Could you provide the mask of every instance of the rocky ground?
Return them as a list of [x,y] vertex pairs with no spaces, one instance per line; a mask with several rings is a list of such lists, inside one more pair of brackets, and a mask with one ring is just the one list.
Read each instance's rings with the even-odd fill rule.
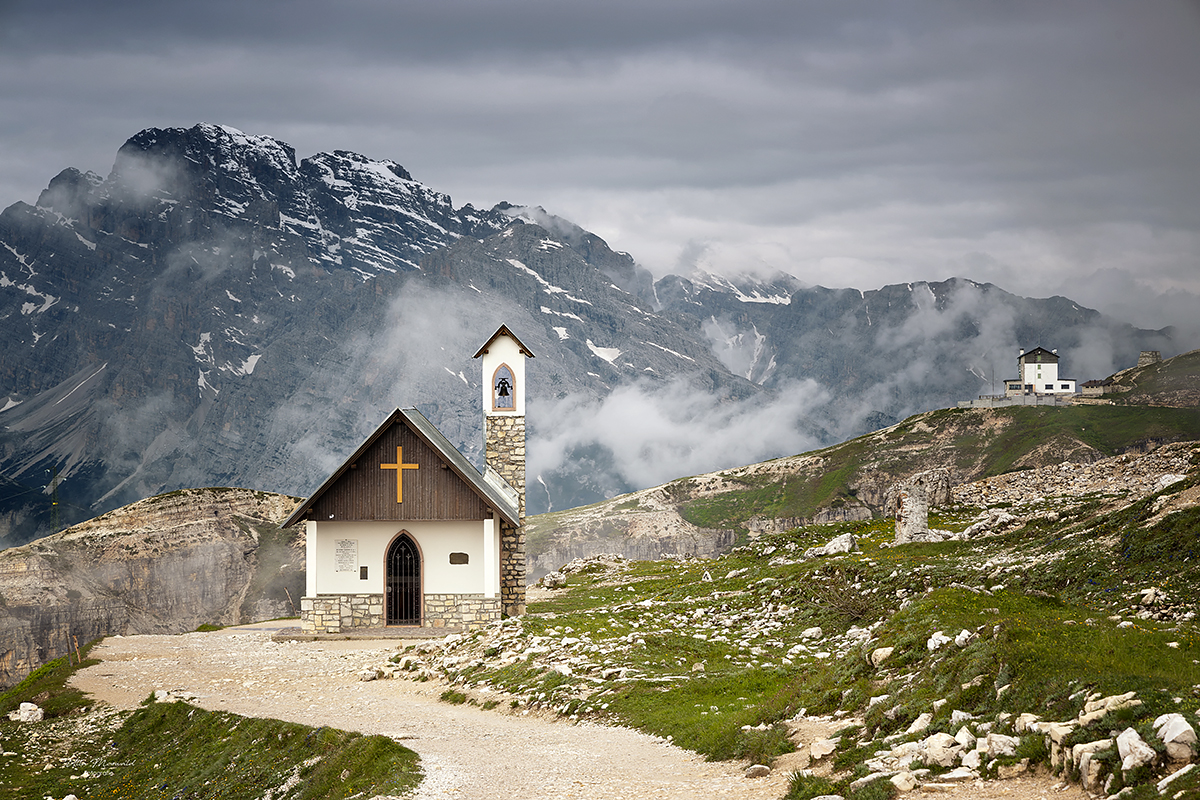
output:
[[[447,685],[439,681],[361,680],[361,673],[387,661],[400,648],[381,641],[271,642],[269,624],[213,632],[170,636],[113,637],[92,652],[104,662],[78,673],[72,683],[114,709],[132,709],[154,690],[166,690],[204,708],[392,736],[420,754],[427,777],[413,800],[519,797],[534,800],[566,798],[705,800],[715,797],[770,800],[784,795],[790,769],[828,767],[811,763],[808,748],[781,759],[770,776],[747,779],[740,764],[712,763],[655,737],[622,728],[561,720],[543,713],[447,704],[436,699]],[[1078,797],[1078,791],[1046,775],[1034,775],[1003,782],[956,785],[949,794],[962,800],[1045,800]],[[834,726],[831,721],[807,720],[794,725],[796,736],[811,743],[826,739]],[[110,711],[100,711],[101,717],[66,724],[95,725],[112,719]]]
[[[104,662],[77,675],[76,685],[119,708],[130,708],[155,689],[170,689],[206,708],[389,735],[420,752],[428,776],[417,797],[782,797],[794,769],[825,775],[848,747],[873,774],[914,787],[974,798],[1080,796],[1080,786],[1020,765],[1020,753],[1044,739],[1048,755],[1100,791],[1112,772],[1122,726],[1140,730],[1138,741],[1162,752],[1152,767],[1155,782],[1174,768],[1156,718],[1175,711],[1191,729],[1200,727],[1194,567],[1185,553],[1135,566],[1140,572],[1112,572],[1115,543],[1125,531],[1196,514],[1196,443],[1084,465],[1068,464],[1016,472],[957,487],[931,522],[964,541],[892,547],[893,530],[885,520],[760,535],[720,559],[684,559],[639,565],[617,556],[581,560],[561,570],[565,589],[533,589],[530,614],[471,633],[423,642],[273,642],[262,628],[199,634],[111,638],[93,652]],[[1146,660],[1129,668],[1141,671],[1156,661],[1177,664],[1182,676],[1136,697],[1094,691],[1107,673],[1087,673],[1041,695],[997,661],[1020,627],[1063,642],[1103,641],[1119,651],[1128,644]],[[747,760],[711,763],[665,740],[615,726],[617,705],[633,691],[685,706],[674,731],[763,721],[763,733],[783,732],[797,751],[778,755],[767,777],[747,778]],[[763,711],[777,688],[838,672],[832,696],[824,689],[773,719]],[[699,684],[768,681],[761,697],[718,696],[693,708],[687,692]],[[853,529],[857,551],[812,547]],[[1106,513],[1162,492],[1117,526]],[[458,705],[438,700],[448,689],[460,696]],[[1146,719],[1128,701],[1145,699]],[[1099,663],[1128,666],[1096,651]],[[1030,610],[1053,619],[1021,620]],[[1020,715],[1046,708],[1040,719]]]

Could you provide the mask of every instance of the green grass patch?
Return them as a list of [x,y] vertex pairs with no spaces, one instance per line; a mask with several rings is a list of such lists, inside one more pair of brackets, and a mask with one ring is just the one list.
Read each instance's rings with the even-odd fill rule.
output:
[[[796,711],[802,682],[782,671],[759,669],[721,676],[701,676],[665,686],[637,682],[608,695],[609,713],[626,724],[670,739],[676,744],[703,754],[711,760],[743,759],[769,765],[775,756],[795,749],[783,729],[772,727],[772,723]],[[754,729],[765,722],[767,730]]]
[[[950,698],[948,706],[974,713],[987,713],[1002,708],[1011,712],[1031,712],[1047,718],[1065,718],[1076,715],[1080,702],[1067,699],[1082,687],[1108,695],[1136,690],[1149,711],[1162,702],[1162,711],[1177,710],[1165,698],[1190,695],[1200,679],[1200,637],[1194,627],[1171,631],[1150,622],[1122,628],[1097,611],[1051,598],[1030,596],[1008,590],[990,597],[960,590],[937,590],[893,617],[879,632],[880,641],[897,648],[888,665],[894,668],[910,666],[920,668],[925,676],[904,699],[915,708],[923,709],[937,697]],[[939,630],[954,638],[963,629],[977,632],[978,639],[965,649],[947,645],[931,654],[925,646],[929,636]],[[961,685],[980,678],[978,685],[964,690]],[[996,690],[1009,685],[1002,697]]]
[[91,796],[118,796],[128,800],[156,798],[221,798],[253,800],[295,778],[295,789],[283,796],[297,800],[335,799],[411,791],[421,779],[416,754],[387,738],[305,726],[273,720],[247,718],[222,712],[209,712],[181,703],[151,703],[135,712],[113,737],[118,764],[106,784],[91,792]]
[[200,799],[257,800],[269,794],[279,800],[334,800],[411,792],[422,778],[416,754],[387,738],[203,710],[183,703],[148,703],[136,711],[66,717],[34,724],[0,723],[7,753],[0,776],[0,796],[16,798],[59,797],[72,793],[84,798],[119,798],[123,800]]
[[459,705],[466,703],[468,699],[467,695],[460,691],[452,689],[447,689],[440,694],[439,699],[444,702],[452,704]]
[[[33,702],[42,707],[46,717],[57,717],[86,709],[92,705],[91,700],[82,692],[66,685],[69,679],[80,666],[78,658],[74,652],[68,655],[48,662],[35,670],[22,681],[0,695],[0,718],[6,718],[8,713],[16,709],[24,702]],[[101,662],[87,657],[95,642],[91,642],[79,648],[79,657],[83,658],[82,667],[91,666]]]

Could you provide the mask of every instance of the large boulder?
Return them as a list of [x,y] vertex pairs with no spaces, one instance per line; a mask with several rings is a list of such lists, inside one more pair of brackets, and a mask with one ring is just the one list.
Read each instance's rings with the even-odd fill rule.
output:
[[1180,713],[1168,713],[1160,716],[1154,720],[1153,727],[1155,734],[1166,746],[1167,755],[1170,760],[1178,762],[1190,762],[1195,755],[1197,743],[1197,735],[1194,729]]
[[1157,754],[1140,736],[1134,728],[1127,728],[1117,736],[1116,741],[1121,762],[1121,771],[1126,772],[1144,766],[1153,764]]
[[928,513],[931,507],[947,504],[950,500],[950,475],[947,469],[939,468],[916,474],[890,488],[885,498],[885,509],[888,514],[893,515],[896,521],[895,544],[904,544],[915,541],[920,541],[929,534]]

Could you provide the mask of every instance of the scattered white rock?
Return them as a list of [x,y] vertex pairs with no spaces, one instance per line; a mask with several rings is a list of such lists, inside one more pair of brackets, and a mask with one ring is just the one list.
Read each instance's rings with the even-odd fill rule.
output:
[[958,731],[953,738],[965,749],[971,749],[975,747],[976,743],[976,738],[964,724]]
[[979,777],[978,773],[966,767],[959,767],[939,776],[939,781],[956,783],[960,783],[973,780]]
[[1156,736],[1163,742],[1166,747],[1168,758],[1173,761],[1184,762],[1191,761],[1196,751],[1197,735],[1194,729],[1180,713],[1168,713],[1160,716],[1153,721],[1153,728]]
[[1030,758],[1024,758],[1016,764],[1008,765],[997,765],[997,774],[998,778],[1005,780],[1017,777],[1028,772],[1030,763]]
[[[855,791],[865,785],[874,781],[890,777],[890,773],[880,772],[871,774],[855,780],[849,785],[850,791]],[[817,797],[812,800],[818,800]]]
[[1156,788],[1159,794],[1163,794],[1171,783],[1177,779],[1195,770],[1197,765],[1193,763],[1187,765],[1167,776],[1156,784]]
[[749,767],[745,770],[744,776],[747,778],[760,778],[769,776],[771,772],[771,768],[765,765],[757,764]]
[[958,758],[959,754],[962,749],[954,737],[944,733],[936,733],[926,739],[922,742],[924,752],[921,758],[927,766],[953,767]]
[[952,641],[947,635],[940,631],[936,631],[927,641],[927,648],[930,652],[934,652]]
[[873,650],[869,657],[869,661],[873,667],[879,667],[894,651],[895,647],[883,647]]
[[1113,711],[1142,705],[1142,701],[1136,698],[1136,692],[1130,692],[1125,694],[1100,698],[1090,699],[1086,702],[1079,716],[1079,725],[1086,726],[1102,718]]
[[1040,720],[1039,716],[1029,713],[1022,713],[1017,718],[1014,724],[1014,728],[1018,734],[1024,733],[1030,730],[1032,725]]
[[823,546],[806,549],[804,553],[805,558],[828,556],[849,553],[857,551],[857,540],[850,532],[836,537]]
[[932,721],[933,713],[926,712],[919,715],[913,722],[905,732],[908,735],[916,734],[928,728]]
[[1020,742],[1019,738],[1002,734],[988,733],[986,737],[986,754],[990,758],[1015,756]]
[[556,589],[565,587],[567,583],[566,575],[559,571],[552,571],[543,576],[540,582],[543,587],[547,589]]
[[39,722],[43,720],[44,716],[44,710],[35,704],[28,702],[22,702],[17,710],[9,713],[9,720],[25,723]]
[[1121,732],[1116,738],[1119,754],[1122,760],[1121,769],[1124,772],[1154,763],[1156,752],[1145,743],[1135,729],[1130,727]]
[[817,761],[830,755],[836,751],[840,739],[824,739],[811,743],[809,749],[811,761]]

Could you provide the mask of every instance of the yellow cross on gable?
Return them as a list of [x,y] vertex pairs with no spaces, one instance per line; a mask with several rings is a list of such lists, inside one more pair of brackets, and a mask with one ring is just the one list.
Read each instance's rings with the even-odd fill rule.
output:
[[402,503],[403,471],[407,469],[418,469],[420,465],[413,463],[409,464],[403,463],[402,446],[396,446],[396,463],[388,463],[380,464],[380,469],[392,469],[396,470],[396,479],[397,503]]

